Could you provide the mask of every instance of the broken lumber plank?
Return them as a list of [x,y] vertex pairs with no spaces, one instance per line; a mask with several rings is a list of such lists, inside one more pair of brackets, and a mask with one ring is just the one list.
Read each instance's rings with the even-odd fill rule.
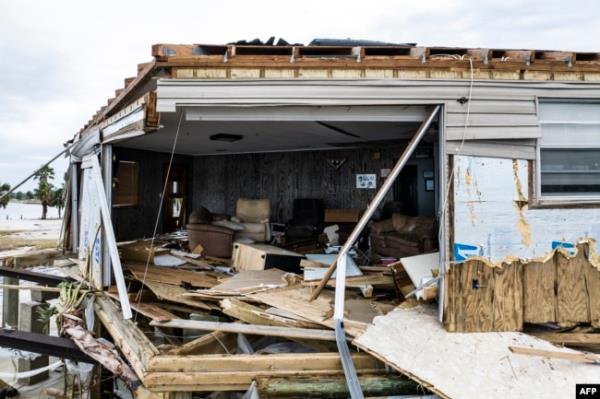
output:
[[[350,396],[345,379],[343,376],[332,377],[327,376],[316,379],[310,378],[276,378],[262,377],[257,380],[257,386],[259,394],[261,398],[288,398],[292,397],[331,398],[347,398]],[[414,381],[399,375],[389,374],[391,375],[371,376],[361,376],[359,380],[362,392],[365,396],[384,397],[402,395],[416,395],[422,392]]]
[[[156,304],[139,301],[139,299],[135,298],[135,294],[127,294],[129,295],[133,295],[134,299],[130,299],[130,304],[132,309],[145,316],[153,320],[163,321],[180,318],[179,317],[168,311],[164,309]],[[107,296],[112,298],[118,300],[118,296],[113,292],[106,292]]]
[[142,303],[135,304],[137,303],[132,303],[132,308],[139,313],[153,320],[158,321],[165,321],[179,318],[176,315],[164,309],[157,305],[148,303]]
[[[366,275],[350,277],[346,277],[346,287],[355,288],[361,287],[366,285],[379,286],[387,286],[393,289],[394,285],[394,278],[390,275],[377,274],[375,275]],[[317,286],[320,284],[320,280],[314,280],[312,281],[305,281],[301,284],[304,286]],[[335,278],[332,278],[325,284],[330,287],[335,287],[336,283]]]
[[527,347],[509,346],[509,350],[513,353],[523,355],[535,356],[567,360],[595,364],[600,364],[600,357],[597,355],[575,351],[569,352],[545,350]]
[[220,283],[217,279],[203,272],[195,272],[167,267],[148,266],[147,269],[144,264],[133,264],[127,263],[126,267],[135,277],[138,280],[144,282],[150,281],[179,286],[184,285],[200,288],[210,288]]
[[264,310],[257,306],[252,305],[234,298],[228,298],[221,301],[220,303],[223,313],[229,316],[250,324],[258,324],[284,327],[307,328],[321,328],[321,325],[308,321],[292,319],[268,313]]
[[50,287],[35,285],[24,285],[4,284],[0,284],[0,288],[6,289],[17,290],[27,290],[47,292],[51,292],[60,293],[62,289],[55,287]]
[[20,268],[39,265],[45,265],[56,258],[62,256],[62,250],[54,248],[51,249],[31,250],[26,249],[21,252],[16,253],[12,251],[0,254],[0,260],[4,260],[9,258],[13,258],[12,262],[15,268]]
[[[287,311],[329,328],[334,328],[334,322],[332,318],[333,313],[331,293],[326,291],[317,299],[310,301],[311,292],[310,287],[294,286],[280,289],[276,289],[247,295],[246,298],[250,300],[266,304],[273,307]],[[348,335],[357,336],[363,333],[368,324],[353,320],[344,319],[344,323],[345,331]]]
[[230,353],[234,352],[237,346],[237,335],[219,331],[214,331],[216,332],[209,333],[168,351],[168,355],[176,355],[180,356],[185,355],[202,353],[203,354],[217,354]]
[[189,291],[179,286],[170,284],[166,284],[154,281],[150,281],[146,280],[143,284],[147,287],[155,294],[157,298],[205,310],[221,310],[218,306],[199,301],[185,296],[189,293]]
[[177,319],[164,322],[151,321],[150,325],[160,327],[177,328],[208,331],[221,331],[235,333],[293,338],[301,339],[320,340],[335,341],[335,331],[298,328],[290,327],[282,327],[250,324],[228,323],[194,320]]
[[[179,372],[183,369],[187,372],[199,372],[203,373],[220,372],[232,373],[243,372],[271,372],[275,373],[283,371],[310,372],[322,370],[337,370],[342,371],[342,367],[339,352],[327,352],[325,353],[292,353],[261,355],[238,354],[230,355],[196,355],[184,356],[162,355],[152,358],[148,366],[148,372]],[[358,370],[374,369],[382,373],[385,369],[385,365],[366,353],[352,353],[352,359]]]
[[[270,371],[261,371],[217,372],[170,372],[166,373],[160,372],[151,372],[146,374],[144,381],[145,386],[154,391],[172,391],[176,390],[187,391],[213,391],[240,390],[239,386],[246,386],[242,390],[246,389],[256,378],[273,376],[278,377],[287,377],[291,378],[304,376],[315,380],[321,376],[343,375],[343,371],[341,367],[337,369],[310,371],[294,370],[274,372]],[[367,369],[358,371],[371,374],[377,373],[378,370]],[[238,388],[232,389],[232,386]]]
[[95,312],[103,325],[111,336],[117,347],[119,347],[140,379],[142,379],[145,372],[146,366],[153,357],[159,354],[158,350],[130,319],[125,320],[120,317],[120,312],[118,308],[109,298],[105,297],[97,296],[94,305]]
[[600,347],[600,333],[567,332],[527,332],[527,334],[546,340],[554,344],[559,345],[583,347]]

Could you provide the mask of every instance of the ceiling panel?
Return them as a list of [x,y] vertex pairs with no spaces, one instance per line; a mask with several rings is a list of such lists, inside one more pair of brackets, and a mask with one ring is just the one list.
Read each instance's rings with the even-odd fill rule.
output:
[[[177,153],[189,155],[229,154],[238,153],[286,151],[311,150],[344,147],[358,145],[372,141],[388,141],[393,140],[404,141],[411,138],[419,126],[419,122],[363,122],[329,121],[323,124],[316,122],[284,121],[263,121],[259,122],[237,121],[188,121],[179,113],[161,115],[162,128],[155,132],[130,139],[118,144],[119,146],[170,153],[178,124],[181,123],[176,150]],[[243,139],[234,142],[211,141],[210,136],[218,133],[241,135]]]

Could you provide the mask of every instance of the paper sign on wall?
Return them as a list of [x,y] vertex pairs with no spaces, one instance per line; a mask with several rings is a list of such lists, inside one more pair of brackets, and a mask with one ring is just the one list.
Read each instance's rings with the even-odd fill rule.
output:
[[376,174],[357,174],[356,177],[356,188],[361,189],[375,189],[376,187]]

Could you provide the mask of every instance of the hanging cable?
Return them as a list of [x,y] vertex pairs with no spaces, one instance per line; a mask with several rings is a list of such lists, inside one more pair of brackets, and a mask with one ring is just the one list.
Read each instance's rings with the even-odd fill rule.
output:
[[[166,175],[163,187],[154,227],[147,259],[146,262],[142,282],[142,286],[137,295],[136,303],[139,307],[145,285],[147,273],[152,256],[154,247],[155,237],[156,237],[161,215],[169,179],[172,165],[177,144],[182,120],[185,112],[182,109],[178,123],[171,151]],[[139,312],[136,312],[134,319],[136,323]]]
[[[455,155],[459,155],[463,148],[466,139],[466,135],[469,125],[471,108],[473,85],[474,87],[474,74],[473,61],[471,57],[469,57],[470,73],[470,78],[466,102],[467,106],[460,144],[459,146],[455,148]],[[453,181],[455,174],[456,165],[453,162],[444,190],[445,190],[439,220],[444,221],[440,225],[438,231],[438,242],[441,242],[442,238],[442,234],[445,224],[445,219],[447,216],[447,206],[449,198],[450,189],[450,185]],[[445,272],[445,270],[441,270],[441,274]]]

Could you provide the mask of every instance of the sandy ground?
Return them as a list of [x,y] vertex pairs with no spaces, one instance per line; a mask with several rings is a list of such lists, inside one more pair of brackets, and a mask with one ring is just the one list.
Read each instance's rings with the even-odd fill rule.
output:
[[0,251],[12,250],[23,247],[51,248],[56,246],[58,241],[62,224],[62,219],[36,220],[25,219],[23,220],[16,220],[0,220]]

